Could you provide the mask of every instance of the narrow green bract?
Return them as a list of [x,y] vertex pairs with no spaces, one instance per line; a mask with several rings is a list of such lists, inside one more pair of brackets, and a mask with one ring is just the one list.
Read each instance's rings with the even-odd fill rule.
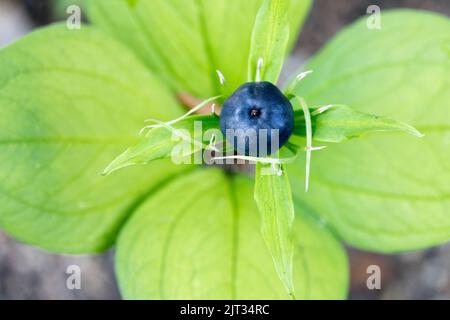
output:
[[[180,153],[176,157],[184,158],[189,156],[208,147],[207,141],[203,141],[203,133],[209,130],[218,128],[218,124],[219,118],[215,115],[210,116],[192,116],[181,121],[171,126],[164,126],[151,129],[146,135],[141,138],[139,143],[130,147],[110,163],[102,173],[106,175],[123,168],[135,165],[143,165],[158,159],[170,158],[173,154],[173,150],[180,145]],[[200,126],[196,132],[195,122]],[[217,136],[222,137],[219,130]],[[218,139],[216,142],[221,143]]]
[[[359,112],[347,106],[341,105],[332,105],[328,107],[324,107],[325,111],[321,111],[321,108],[309,108],[312,116],[313,140],[324,142],[338,143],[374,132],[403,132],[418,137],[424,137],[419,131],[410,125],[385,117]],[[295,112],[295,124],[294,134],[300,136],[306,136],[306,130],[303,111],[299,110]]]
[[287,291],[292,298],[295,298],[295,293],[293,277],[293,256],[294,248],[292,238],[292,228],[295,216],[294,212],[294,208],[289,181],[285,167],[282,164],[280,175],[273,171],[271,166],[258,163],[256,165],[254,197],[261,217],[261,230],[263,238],[272,256],[275,268]]
[[290,0],[264,0],[263,4],[258,13],[253,31],[251,43],[251,48],[249,57],[248,80],[259,81],[254,77],[258,72],[258,64],[262,63],[260,73],[260,79],[274,83],[276,83],[282,68],[286,54],[289,38],[289,12]]

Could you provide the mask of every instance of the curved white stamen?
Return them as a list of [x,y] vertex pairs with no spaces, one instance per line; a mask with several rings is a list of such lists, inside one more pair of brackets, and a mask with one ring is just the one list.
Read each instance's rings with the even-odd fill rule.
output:
[[[164,123],[168,125],[172,125],[182,120],[201,109],[207,105],[211,102],[221,97],[222,96],[215,96],[204,101],[198,105],[182,116],[173,120]],[[160,121],[156,121],[153,119],[146,119],[145,122],[155,122],[158,124],[146,126],[145,128],[153,128],[160,127],[162,126]]]
[[331,104],[329,105],[323,106],[318,108],[311,113],[312,116],[315,116],[324,112],[332,108],[338,106],[336,105]]
[[203,143],[194,139],[189,135],[185,134],[184,133],[183,131],[173,127],[169,124],[155,119],[148,119],[150,120],[157,123],[162,127],[166,128],[177,136],[181,138],[186,141],[190,142],[196,146],[198,147],[205,148],[210,148],[215,151],[219,153],[219,149],[214,146],[210,146],[206,145]]
[[318,151],[323,149],[327,147],[325,146],[320,146],[316,147],[312,146],[311,147],[307,148],[309,147],[305,147],[304,150],[306,151],[310,150],[308,151]]
[[304,99],[296,97],[300,100],[300,103],[305,116],[306,134],[306,163],[305,184],[305,191],[307,192],[309,188],[309,184],[310,168],[311,164],[312,132],[311,116],[309,110],[309,109]]
[[295,90],[300,81],[301,81],[307,76],[312,73],[313,73],[313,70],[307,70],[309,71],[305,71],[297,75],[290,85],[287,88],[285,92],[287,93],[285,94],[292,94]]
[[216,104],[212,104],[211,107],[211,114],[215,114],[215,110]]
[[216,69],[216,72],[219,78],[220,83],[222,86],[226,84],[226,80],[223,74],[220,70]]
[[313,70],[307,70],[309,71],[305,71],[301,73],[298,76],[297,74],[296,81],[297,82],[298,82],[302,80],[307,76],[312,73],[313,73]]
[[146,126],[145,126],[141,129],[140,130],[138,134],[139,135],[145,134],[143,133],[148,129],[150,129],[154,127],[154,125],[148,125]]
[[256,82],[260,82],[261,80],[261,73],[264,63],[264,61],[262,57],[261,56],[258,60],[257,65],[256,75],[255,78]]

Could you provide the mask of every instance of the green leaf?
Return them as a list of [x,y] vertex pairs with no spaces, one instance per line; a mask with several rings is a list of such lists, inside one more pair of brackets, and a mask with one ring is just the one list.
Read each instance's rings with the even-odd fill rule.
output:
[[[246,81],[251,36],[256,14],[262,2],[261,0],[151,0],[141,0],[133,7],[129,7],[124,0],[87,0],[89,6],[89,16],[93,23],[105,30],[133,49],[140,59],[176,92],[187,92],[200,98],[204,98],[232,91]],[[311,0],[292,0],[290,22],[292,33],[290,44],[297,38],[295,32],[303,21],[311,3]],[[222,88],[216,73],[216,69],[220,70],[226,78],[227,86]]]
[[254,197],[261,216],[261,232],[264,240],[270,252],[278,275],[282,281],[289,295],[295,298],[295,290],[293,280],[293,261],[294,245],[292,239],[292,227],[294,220],[294,208],[291,190],[287,173],[285,167],[281,166],[281,175],[274,173],[271,166],[263,165],[257,162],[255,177],[256,175]]
[[393,252],[423,248],[450,240],[450,150],[448,146],[450,134],[450,120],[448,116],[450,55],[448,50],[450,43],[450,20],[437,14],[405,10],[382,13],[382,30],[368,30],[365,18],[343,31],[310,62],[306,68],[315,72],[299,84],[295,93],[302,95],[311,105],[324,105],[332,103],[350,105],[360,112],[378,114],[410,124],[426,135],[422,140],[402,134],[388,133],[381,135],[369,135],[364,138],[333,146],[316,153],[311,175],[311,188],[308,194],[302,193],[303,169],[302,162],[289,168],[294,193],[323,217],[341,237],[353,246],[383,252]]
[[100,176],[101,170],[120,152],[137,141],[137,130],[149,116],[167,120],[177,116],[182,112],[166,89],[149,73],[141,63],[120,44],[88,26],[71,32],[63,25],[56,25],[33,33],[0,52],[0,167],[0,226],[16,238],[52,251],[71,253],[84,253],[102,251],[114,243],[117,231],[142,198],[186,168],[174,166],[169,162],[159,162],[143,170],[127,170],[107,178]]
[[[263,237],[271,255],[278,275],[290,296],[295,299],[295,292],[293,276],[293,245],[291,236],[292,226],[294,219],[294,209],[288,177],[284,166],[280,166],[281,175],[267,171],[274,168],[257,162],[255,175],[256,179],[254,196],[261,216],[261,229]],[[290,0],[265,0],[258,12],[253,30],[248,67],[248,81],[268,81],[276,84],[282,68],[289,40],[289,12]]]
[[248,81],[260,81],[262,80],[276,83],[282,68],[286,54],[289,38],[289,12],[290,0],[265,0],[257,14],[255,25],[253,30],[250,50],[248,70]]
[[[135,145],[131,147],[114,159],[102,173],[106,175],[123,168],[135,165],[143,165],[155,160],[167,158],[174,156],[184,158],[206,148],[209,145],[202,139],[207,137],[207,132],[213,134],[215,129],[219,131],[216,137],[222,138],[219,127],[219,117],[215,115],[209,116],[192,116],[182,120],[173,126],[173,130],[168,130],[172,127],[157,127],[151,130]],[[177,150],[179,146],[177,154],[174,154],[174,150]],[[217,140],[217,143],[222,142]]]
[[136,5],[139,0],[127,0],[128,5],[132,7],[136,6]]
[[[378,132],[403,132],[418,137],[424,136],[414,128],[407,124],[385,117],[368,114],[356,111],[347,106],[341,105],[333,105],[323,108],[311,108],[313,136],[313,140],[324,142],[339,143],[353,138],[360,137],[369,133]],[[295,123],[294,134],[300,136],[306,136],[306,130],[303,111],[299,110],[294,112],[295,118]]]
[[[252,195],[252,181],[244,177],[232,177],[216,169],[196,171],[161,188],[157,194],[142,205],[126,224],[119,236],[116,255],[116,268],[120,287],[125,299],[285,299],[289,298],[270,261],[270,256],[259,231],[259,217]],[[345,251],[328,230],[310,216],[304,215],[294,225],[295,253],[294,258],[296,262],[294,272],[298,299],[341,299],[346,296],[348,273]],[[190,201],[173,201],[181,195]]]

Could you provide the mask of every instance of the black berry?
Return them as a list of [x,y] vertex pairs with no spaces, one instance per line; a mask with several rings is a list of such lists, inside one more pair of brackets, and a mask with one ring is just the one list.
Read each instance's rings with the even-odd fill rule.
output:
[[238,88],[224,103],[220,117],[220,122],[221,130],[228,140],[239,153],[248,156],[265,156],[275,152],[287,142],[293,131],[294,125],[294,117],[292,105],[289,101],[277,87],[271,83],[267,82],[254,82],[247,83]]

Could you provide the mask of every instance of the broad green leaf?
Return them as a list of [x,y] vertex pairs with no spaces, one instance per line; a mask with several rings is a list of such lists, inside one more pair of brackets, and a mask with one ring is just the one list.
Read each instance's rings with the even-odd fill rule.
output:
[[[127,222],[118,238],[116,256],[116,269],[122,294],[125,298],[133,299],[290,299],[274,269],[259,229],[259,216],[252,195],[252,181],[244,177],[233,177],[215,169],[196,171],[161,188],[158,193],[144,203]],[[294,257],[296,262],[294,272],[298,299],[340,299],[346,296],[348,276],[346,252],[326,228],[308,215],[303,215],[294,225],[294,235],[296,251]],[[190,201],[173,201],[181,195]]]
[[261,216],[261,232],[264,240],[272,256],[276,271],[290,295],[295,299],[295,290],[293,280],[293,262],[294,244],[292,240],[292,227],[295,216],[291,190],[287,173],[284,166],[281,166],[281,175],[274,173],[270,165],[263,165],[257,162],[255,177],[256,177],[255,186],[254,197]]
[[128,5],[132,7],[134,7],[137,3],[139,0],[127,0]]
[[[130,147],[116,158],[108,166],[103,172],[103,174],[109,174],[117,170],[130,166],[147,164],[152,161],[159,159],[169,158],[173,156],[184,158],[208,147],[208,142],[203,139],[209,136],[206,135],[209,129],[212,137],[214,133],[213,129],[218,131],[217,137],[222,137],[219,127],[219,117],[214,114],[209,116],[192,116],[182,120],[173,126],[163,126],[152,129],[135,145]],[[179,146],[177,154],[173,154]],[[215,141],[218,143],[222,142],[217,140]]]
[[289,38],[289,14],[290,0],[264,0],[262,5],[257,15],[255,25],[253,30],[250,50],[248,70],[248,81],[260,81],[262,80],[276,83],[282,68],[286,54]]
[[80,30],[69,31],[64,25],[57,25],[34,32],[0,52],[0,226],[16,238],[49,250],[70,253],[84,253],[101,251],[109,247],[115,240],[116,232],[144,195],[150,195],[154,189],[186,167],[175,167],[168,162],[159,162],[145,169],[127,170],[107,178],[99,176],[103,169],[120,152],[137,141],[137,132],[145,119],[151,116],[166,120],[176,117],[181,113],[168,91],[150,74],[141,63],[120,44],[101,33],[86,26]]
[[[356,111],[347,106],[342,105],[328,106],[321,110],[321,108],[311,108],[313,136],[314,141],[338,143],[374,132],[402,132],[410,134],[417,137],[422,137],[422,134],[414,128],[407,124],[385,117],[368,114]],[[306,136],[306,130],[303,111],[299,110],[294,112],[295,118],[295,123],[294,134],[300,136]]]
[[[87,0],[89,6],[89,15],[93,23],[112,34],[130,47],[150,69],[154,71],[176,92],[187,92],[202,99],[219,94],[223,91],[230,92],[246,81],[250,41],[256,14],[263,0],[139,0],[134,7],[129,7],[125,0]],[[296,39],[296,32],[302,23],[312,0],[292,0],[290,19],[292,34],[290,44]],[[216,73],[216,69],[220,70],[226,78],[227,87],[222,87]]]
[[[437,14],[408,10],[384,12],[381,17],[382,30],[369,30],[364,18],[342,32],[309,63],[306,68],[315,72],[300,83],[296,91],[312,105],[324,105],[332,103],[350,105],[360,112],[378,114],[410,124],[426,135],[421,139],[398,133],[375,135],[333,146],[316,153],[311,175],[311,191],[307,194],[302,193],[303,164],[289,168],[294,193],[321,215],[341,237],[354,246],[384,252],[392,252],[422,248],[441,243],[450,239],[450,120],[448,114],[450,67],[450,22],[448,18]],[[292,179],[293,172],[297,178]]]

